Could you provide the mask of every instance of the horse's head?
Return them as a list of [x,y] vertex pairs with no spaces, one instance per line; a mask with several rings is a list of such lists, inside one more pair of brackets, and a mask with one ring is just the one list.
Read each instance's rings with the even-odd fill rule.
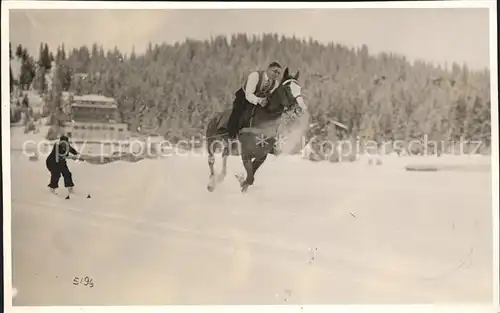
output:
[[299,72],[298,70],[295,75],[290,75],[288,67],[284,71],[282,80],[280,84],[274,91],[270,97],[266,110],[271,113],[279,113],[279,114],[292,112],[298,114],[307,108],[304,102],[301,91],[301,87],[298,82]]

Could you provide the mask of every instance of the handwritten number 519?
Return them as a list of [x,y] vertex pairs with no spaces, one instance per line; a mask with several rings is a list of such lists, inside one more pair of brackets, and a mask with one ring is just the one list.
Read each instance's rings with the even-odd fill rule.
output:
[[87,287],[93,288],[94,286],[94,282],[92,278],[87,276],[83,277],[74,277],[73,280],[73,285],[77,286],[80,285]]

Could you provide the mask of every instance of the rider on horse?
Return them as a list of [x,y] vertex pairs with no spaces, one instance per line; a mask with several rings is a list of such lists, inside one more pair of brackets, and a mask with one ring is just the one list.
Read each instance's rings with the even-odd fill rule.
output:
[[267,96],[271,94],[279,85],[278,79],[281,74],[281,66],[278,62],[273,62],[268,65],[267,70],[260,70],[252,72],[248,75],[243,83],[242,87],[237,90],[235,94],[235,99],[233,103],[233,108],[228,123],[228,128],[229,140],[235,140],[240,129],[240,119],[245,109],[257,105],[264,107],[267,105]]

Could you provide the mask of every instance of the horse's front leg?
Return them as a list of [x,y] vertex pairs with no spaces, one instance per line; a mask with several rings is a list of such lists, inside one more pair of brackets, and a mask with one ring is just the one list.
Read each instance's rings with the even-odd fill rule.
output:
[[265,155],[255,158],[253,162],[252,163],[253,175],[255,176],[256,173],[260,166],[264,163],[267,158],[268,155],[266,153]]
[[246,178],[247,179],[240,179],[240,185],[242,189],[243,192],[246,192],[249,186],[253,185],[255,181],[255,175],[260,166],[262,165],[267,158],[267,154],[260,157],[256,158],[252,161],[252,157],[242,157],[244,166],[247,173]]
[[242,192],[246,192],[249,186],[253,184],[254,180],[254,173],[253,166],[252,157],[244,154],[242,154],[242,159],[244,167],[246,171],[246,179],[241,181],[240,184]]

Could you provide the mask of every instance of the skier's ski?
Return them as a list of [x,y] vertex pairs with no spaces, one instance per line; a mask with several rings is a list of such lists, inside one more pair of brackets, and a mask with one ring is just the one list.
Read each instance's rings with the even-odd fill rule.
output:
[[[64,197],[65,200],[69,200],[74,197],[78,197],[77,198],[82,196],[81,194],[74,191],[67,192],[63,193],[59,193],[55,190],[53,189],[49,189],[50,192],[55,195],[60,197]],[[91,199],[91,195],[89,193],[86,197],[86,199]]]

